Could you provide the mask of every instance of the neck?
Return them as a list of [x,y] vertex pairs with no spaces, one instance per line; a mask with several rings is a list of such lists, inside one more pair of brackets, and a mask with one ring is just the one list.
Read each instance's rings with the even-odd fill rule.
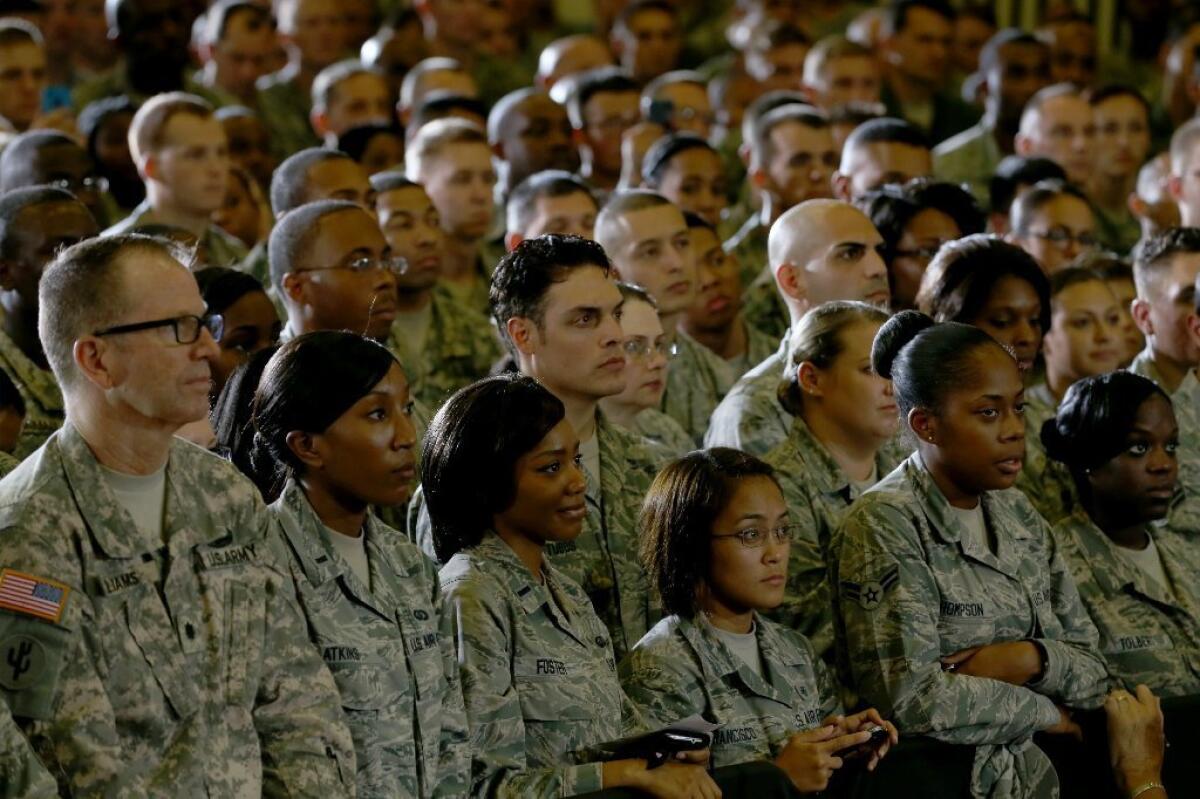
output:
[[522,563],[540,584],[544,582],[542,574],[543,556],[543,543],[530,538],[519,531],[509,527],[496,517],[493,525],[497,534],[512,550]]
[[939,448],[933,445],[922,443],[918,443],[918,450],[926,467],[938,488],[951,506],[962,509],[971,510],[978,506],[981,496],[979,492],[961,487],[952,477],[942,460]]
[[309,502],[316,514],[323,524],[338,533],[355,539],[361,534],[369,506],[364,502],[336,491],[318,480],[306,476],[300,478],[300,483]]
[[609,421],[625,429],[633,429],[635,418],[644,408],[641,406],[619,401],[615,396],[601,399],[599,403],[599,407]]
[[1131,521],[1119,507],[1111,508],[1096,503],[1094,496],[1087,509],[1089,515],[1098,528],[1116,545],[1123,548],[1137,550],[1145,549],[1149,542],[1149,536],[1146,521]]
[[685,316],[680,323],[684,331],[706,347],[724,359],[728,360],[745,354],[748,342],[748,334],[739,314],[727,324],[717,327],[698,327],[690,325],[688,320]]
[[441,278],[450,282],[468,283],[475,279],[474,267],[478,254],[478,240],[448,235],[445,240]]
[[198,215],[180,208],[173,204],[159,185],[152,183],[147,183],[147,197],[154,216],[154,221],[166,225],[182,228],[199,237],[204,235],[210,224],[210,218],[206,215]]
[[608,173],[600,170],[594,161],[590,153],[585,151],[580,173],[585,180],[593,186],[599,189],[609,191],[617,189],[620,179],[620,172]]
[[397,295],[397,307],[398,313],[413,313],[422,310],[430,304],[432,300],[432,288],[424,288],[426,289],[408,290],[398,290]]
[[753,625],[753,609],[733,608],[712,596],[710,592],[706,592],[707,596],[700,603],[700,610],[714,627],[729,632],[737,634],[745,634],[751,632]]
[[685,314],[682,311],[669,314],[665,314],[660,312],[659,316],[664,332],[664,340],[668,343],[674,343],[677,338],[681,322]]
[[814,407],[811,411],[805,406],[802,418],[812,434],[826,449],[845,474],[853,481],[860,482],[870,478],[875,469],[875,459],[879,448],[883,442],[873,437],[864,437],[856,435],[831,419],[818,407]]
[[1182,382],[1190,367],[1177,361],[1158,350],[1152,349],[1152,361],[1162,380],[1162,387],[1169,394],[1174,393]]
[[1090,182],[1088,188],[1091,199],[1104,210],[1110,213],[1119,214],[1125,211],[1128,198],[1135,188],[1136,175],[1112,175],[1097,171]]
[[125,413],[106,404],[104,398],[89,399],[76,403],[68,402],[67,419],[77,429],[100,464],[114,471],[136,475],[149,475],[159,470],[167,463],[172,438],[179,425],[170,425]]
[[5,311],[2,323],[3,330],[23,354],[41,369],[47,370],[49,366],[37,333],[37,309],[28,309],[15,292],[6,292],[0,299],[0,303]]
[[989,130],[1002,155],[1010,155],[1014,153],[1014,139],[1019,130],[1019,118],[1012,120],[1006,120],[1000,117],[997,111],[996,117],[985,116],[982,123],[985,129]]
[[888,72],[888,83],[893,93],[902,106],[913,103],[925,103],[931,100],[934,93],[932,89],[922,82],[912,79],[896,70]]

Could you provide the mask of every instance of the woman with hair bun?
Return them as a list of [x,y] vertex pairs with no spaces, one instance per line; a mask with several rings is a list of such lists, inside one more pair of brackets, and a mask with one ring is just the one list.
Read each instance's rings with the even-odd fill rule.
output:
[[[1032,741],[1035,734],[1079,735],[1068,708],[1097,708],[1103,701],[1107,675],[1096,650],[1097,636],[1045,523],[1022,493],[1013,489],[1025,455],[1024,387],[1021,373],[1011,352],[977,326],[935,322],[923,314],[905,310],[883,324],[872,346],[874,372],[891,380],[901,416],[916,440],[916,453],[853,504],[841,526],[836,591],[855,691],[914,738],[881,765],[880,783],[912,789],[931,779],[952,786],[951,794],[995,799],[1054,796],[1058,781],[1049,757]],[[930,774],[930,757],[944,767]]]

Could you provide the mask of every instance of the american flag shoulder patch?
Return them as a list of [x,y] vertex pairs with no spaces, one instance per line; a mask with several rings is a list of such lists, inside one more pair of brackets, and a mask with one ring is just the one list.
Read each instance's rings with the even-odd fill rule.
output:
[[57,623],[62,615],[71,589],[60,582],[4,568],[0,573],[0,608],[26,614]]

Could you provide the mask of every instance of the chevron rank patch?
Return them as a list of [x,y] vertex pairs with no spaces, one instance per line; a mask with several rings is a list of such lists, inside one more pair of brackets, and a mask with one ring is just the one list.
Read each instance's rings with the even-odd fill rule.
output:
[[893,565],[876,579],[860,584],[844,580],[840,582],[845,597],[850,600],[857,601],[862,608],[867,611],[872,611],[879,607],[887,593],[899,582],[899,565]]

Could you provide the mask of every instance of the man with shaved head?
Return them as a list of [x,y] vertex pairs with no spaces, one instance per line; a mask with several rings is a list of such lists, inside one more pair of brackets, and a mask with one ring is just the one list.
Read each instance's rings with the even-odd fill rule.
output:
[[668,372],[662,410],[699,442],[708,426],[711,413],[733,382],[733,375],[728,363],[680,329],[680,323],[695,299],[698,287],[696,266],[691,252],[689,231],[681,210],[661,195],[646,190],[625,190],[614,193],[598,215],[595,228],[596,238],[612,261],[613,270],[620,280],[641,286],[655,300],[664,331],[664,340],[675,349],[675,357]]
[[1069,84],[1056,84],[1040,90],[1030,99],[1021,116],[1018,132],[1014,139],[1015,152],[1019,155],[1049,158],[1063,168],[1071,182],[1081,187],[1086,186],[1091,176],[1095,157],[1094,148],[1096,129],[1092,107],[1083,97],[1079,89]]
[[[771,228],[768,246],[769,259],[779,294],[794,326],[808,309],[833,300],[858,300],[886,309],[890,298],[886,267],[880,254],[884,241],[867,216],[844,200],[816,199],[804,202],[782,215]],[[777,352],[741,377],[716,409],[704,440],[705,447],[722,446],[734,447],[761,457],[787,438],[793,417],[779,403],[776,391],[790,354],[786,335]]]
[[588,34],[578,34],[560,38],[551,42],[542,50],[538,60],[535,84],[549,92],[562,78],[596,68],[614,65],[615,59],[607,43],[599,37]]
[[507,197],[512,190],[527,177],[537,172],[553,169],[575,172],[579,167],[578,152],[571,143],[571,127],[565,108],[553,101],[545,91],[532,88],[523,88],[512,92],[500,99],[492,109],[487,120],[488,143],[499,162],[497,193],[499,198]]

